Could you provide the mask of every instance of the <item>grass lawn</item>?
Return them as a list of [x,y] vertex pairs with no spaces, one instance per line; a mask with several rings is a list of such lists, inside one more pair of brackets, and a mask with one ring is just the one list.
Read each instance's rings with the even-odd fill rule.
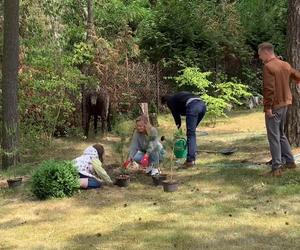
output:
[[[180,189],[174,193],[164,193],[161,187],[153,187],[151,178],[141,175],[135,176],[129,188],[107,187],[98,190],[82,191],[71,198],[42,201],[36,200],[30,192],[30,172],[44,159],[52,158],[59,159],[72,159],[81,153],[85,147],[97,142],[104,143],[106,151],[106,164],[115,163],[120,158],[113,151],[112,144],[118,140],[117,136],[110,135],[102,139],[98,137],[84,141],[77,139],[56,139],[49,149],[27,159],[27,163],[17,171],[21,174],[27,175],[28,179],[24,185],[14,190],[10,190],[3,186],[7,173],[0,173],[2,184],[0,191],[0,249],[148,249],[300,249],[300,170],[286,172],[282,178],[261,177],[260,175],[269,169],[261,163],[270,159],[265,133],[263,113],[259,111],[234,113],[230,119],[219,123],[214,128],[202,126],[199,130],[208,132],[208,136],[198,136],[198,144],[201,149],[213,150],[236,145],[240,150],[232,156],[202,153],[198,157],[196,169],[174,171],[174,176],[180,183]],[[170,137],[175,128],[171,116],[160,117],[160,133]],[[131,130],[127,124],[123,124],[124,130]],[[294,153],[299,153],[300,149],[293,149]]]

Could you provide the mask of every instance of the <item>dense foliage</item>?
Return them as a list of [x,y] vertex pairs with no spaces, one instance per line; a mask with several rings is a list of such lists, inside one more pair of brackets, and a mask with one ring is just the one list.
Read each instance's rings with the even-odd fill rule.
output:
[[72,162],[61,162],[55,161],[49,160],[51,161],[46,161],[42,163],[40,167],[35,171],[32,177],[32,191],[36,197],[40,199],[55,198],[59,198],[72,196],[79,187],[79,177],[78,172],[75,168]]
[[[211,105],[219,106],[221,111],[229,102],[239,102],[239,94],[230,95],[231,101],[227,97],[229,92],[238,90],[231,85],[219,83],[244,82],[252,93],[261,93],[261,66],[257,59],[256,50],[258,43],[266,40],[275,44],[279,54],[285,56],[286,36],[287,0],[253,0],[234,1],[216,0],[193,0],[189,1],[171,0],[111,0],[93,1],[93,27],[88,26],[87,0],[68,0],[64,1],[52,0],[21,0],[20,5],[21,66],[20,71],[20,105],[22,141],[32,144],[51,138],[57,128],[62,128],[66,134],[70,133],[81,125],[81,90],[97,85],[103,86],[109,90],[116,108],[125,103],[128,110],[135,110],[127,105],[137,102],[139,98],[153,100],[153,96],[149,94],[154,92],[151,86],[145,91],[145,86],[151,64],[159,65],[161,69],[160,79],[164,79],[163,87],[172,91],[183,87],[184,80],[182,74],[197,69],[196,75],[202,79],[197,84],[199,93],[205,91],[204,99]],[[3,2],[0,2],[0,30],[3,31]],[[216,112],[211,110],[211,116],[217,116],[223,113]],[[202,72],[211,72],[208,78]],[[140,94],[136,94],[136,86]],[[165,75],[172,78],[165,79]],[[2,37],[0,44],[2,48]]]
[[182,74],[177,77],[175,77],[175,81],[178,83],[179,87],[183,87],[197,93],[203,100],[207,105],[207,112],[206,116],[209,117],[212,122],[214,122],[216,118],[222,116],[226,116],[225,111],[229,109],[233,104],[241,105],[242,104],[241,100],[253,95],[248,91],[248,87],[246,85],[236,82],[212,82],[208,79],[212,72],[206,72],[202,73],[196,68],[185,68],[182,72]]

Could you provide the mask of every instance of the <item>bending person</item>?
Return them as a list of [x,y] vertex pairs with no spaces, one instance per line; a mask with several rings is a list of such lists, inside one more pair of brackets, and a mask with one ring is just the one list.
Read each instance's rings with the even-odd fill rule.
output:
[[206,112],[206,106],[204,102],[197,96],[189,92],[180,92],[171,96],[167,95],[161,97],[161,102],[163,105],[166,104],[170,110],[174,118],[178,130],[181,126],[181,116],[186,116],[187,143],[188,148],[188,152],[186,161],[183,166],[183,168],[189,168],[195,165],[197,145],[196,142],[196,129],[199,124],[203,118]]

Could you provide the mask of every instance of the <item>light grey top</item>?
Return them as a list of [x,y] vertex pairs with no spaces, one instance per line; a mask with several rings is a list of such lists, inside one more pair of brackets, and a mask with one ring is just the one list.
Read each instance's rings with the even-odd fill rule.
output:
[[149,135],[143,134],[144,133],[139,133],[136,131],[134,132],[130,148],[129,158],[133,158],[137,151],[141,151],[149,154],[155,150],[156,148],[155,144],[159,143],[158,136],[158,132],[156,128],[155,127],[151,127]]

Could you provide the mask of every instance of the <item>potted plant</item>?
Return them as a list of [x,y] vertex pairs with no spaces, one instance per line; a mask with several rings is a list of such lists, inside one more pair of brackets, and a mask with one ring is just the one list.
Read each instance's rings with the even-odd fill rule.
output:
[[21,185],[22,181],[22,177],[14,177],[12,178],[11,178],[7,180],[8,186],[9,188],[13,188]]
[[7,183],[9,188],[14,188],[21,185],[22,181],[22,177],[17,177],[16,174],[16,165],[15,163],[12,167],[11,165],[11,171],[9,175],[9,179],[7,179]]
[[121,167],[121,171],[120,175],[116,177],[116,179],[115,184],[120,187],[127,187],[129,185],[130,181],[130,177],[129,173],[127,169],[123,167]]
[[153,184],[156,186],[162,185],[162,181],[166,180],[168,176],[167,174],[160,174],[152,176]]
[[170,179],[164,180],[162,182],[163,188],[165,192],[173,192],[177,191],[178,187],[178,183],[177,181],[173,179],[173,159],[171,162],[171,166]]
[[[165,192],[175,192],[178,188],[178,183],[177,181],[173,179],[173,172],[174,162],[175,146],[175,142],[178,137],[175,132],[172,148],[171,156],[170,165],[171,163],[170,172],[170,179],[163,180],[162,182],[163,188]],[[182,134],[182,131],[179,131],[180,134]]]
[[129,185],[130,181],[130,177],[128,169],[122,166],[123,161],[124,163],[125,157],[124,148],[126,143],[126,139],[125,135],[121,135],[121,140],[114,145],[115,149],[115,150],[119,155],[120,156],[119,161],[120,161],[118,165],[120,166],[120,173],[115,179],[115,184],[121,187],[126,187]]

